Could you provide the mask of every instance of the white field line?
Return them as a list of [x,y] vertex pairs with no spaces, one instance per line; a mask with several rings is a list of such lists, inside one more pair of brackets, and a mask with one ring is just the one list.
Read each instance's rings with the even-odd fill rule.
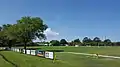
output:
[[[60,52],[62,53],[66,53],[75,54],[85,55],[94,56],[98,56],[95,54],[83,53],[70,52]],[[120,57],[116,56],[112,56],[102,55],[97,55],[100,57],[113,58],[120,59]]]

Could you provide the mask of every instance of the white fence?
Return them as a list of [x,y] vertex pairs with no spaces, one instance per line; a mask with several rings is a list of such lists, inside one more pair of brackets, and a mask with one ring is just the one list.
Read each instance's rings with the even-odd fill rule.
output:
[[[54,57],[54,52],[52,52],[44,51],[43,57],[46,58],[53,59]],[[33,56],[37,55],[38,57],[37,53],[38,55],[39,50],[27,49],[26,52],[26,54],[31,55],[35,55]],[[11,48],[12,51],[17,52],[24,53],[25,55],[25,49],[17,48]]]

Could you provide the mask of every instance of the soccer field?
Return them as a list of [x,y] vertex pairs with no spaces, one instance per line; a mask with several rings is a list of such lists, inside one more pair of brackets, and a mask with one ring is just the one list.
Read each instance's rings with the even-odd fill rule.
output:
[[[104,47],[104,46],[99,47],[95,46],[89,47],[82,47],[84,46],[80,47],[76,47],[70,46],[69,47],[63,46],[57,47],[59,46],[48,47],[50,46],[42,46],[38,47],[32,47],[35,48],[41,48],[43,50],[64,50],[66,52],[74,52],[87,53],[95,53],[96,54],[97,53],[103,55],[107,55],[120,56],[120,52],[118,51],[120,51],[120,47],[114,46],[115,47],[108,46]],[[29,46],[28,48],[30,48]]]
[[[119,67],[120,65],[120,59],[106,58],[101,57],[99,58],[93,56],[81,55],[77,54],[63,53],[56,52],[57,59],[55,63],[52,63],[52,60],[47,59],[34,56],[27,55],[14,52],[10,51],[4,51],[0,52],[2,54],[9,60],[14,63],[19,67]],[[56,49],[54,50],[60,49],[64,50],[66,52],[73,52],[88,53],[98,53],[104,55],[119,56],[120,56],[119,50],[120,52],[120,47],[98,47],[100,48],[96,47],[45,47],[41,46],[43,47],[38,47],[41,48],[43,50],[51,50]],[[1,66],[0,67],[14,67],[11,64],[6,61],[0,56],[1,60],[0,59],[0,64]]]

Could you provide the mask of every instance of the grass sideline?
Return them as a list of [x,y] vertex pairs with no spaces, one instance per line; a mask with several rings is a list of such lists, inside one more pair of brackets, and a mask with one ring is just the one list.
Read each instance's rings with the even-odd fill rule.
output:
[[13,67],[10,63],[6,62],[0,55],[0,67],[7,67],[10,66],[8,67]]
[[[96,54],[97,53],[103,55],[109,55],[116,56],[120,56],[120,52],[118,51],[120,51],[120,47],[118,46],[112,46],[114,47],[110,46],[105,46],[107,47],[103,46],[97,47],[98,46],[86,47],[82,46],[78,47],[68,46],[37,46],[32,48],[41,48],[41,50],[64,50],[66,52],[76,52],[85,53],[89,53],[93,54],[91,53]],[[32,47],[27,47],[30,48]]]
[[[18,65],[18,67],[119,67],[120,65],[120,61],[119,59],[105,58],[98,58],[90,56],[86,56],[80,55],[70,54],[66,53],[62,54],[58,52],[56,54],[58,59],[61,59],[59,60],[58,60],[54,63],[52,63],[52,60],[47,59],[34,56],[27,55],[14,52],[10,51],[4,51],[0,52],[2,54],[9,60],[10,60],[14,63]],[[37,48],[41,48],[43,50],[48,50],[52,49],[50,50],[57,49],[62,49],[66,52],[77,52],[92,53],[96,53],[108,55],[114,55],[118,56],[120,55],[119,50],[120,52],[120,47],[98,47],[100,48],[96,47],[56,47],[40,46],[42,47],[38,47]],[[11,67],[11,65],[3,60],[0,60],[1,63],[0,64],[2,63],[2,65],[7,65],[5,66],[0,66],[1,67]],[[1,56],[0,58],[2,59]],[[35,48],[37,47],[35,47],[33,47]]]
[[[68,54],[64,54],[56,53],[58,58],[61,60],[58,60],[54,63],[52,63],[52,60],[41,58],[33,56],[22,54],[14,52],[8,51],[4,51],[2,52],[1,52],[6,58],[10,60],[14,63],[18,65],[18,67],[42,67],[40,66],[45,67],[119,67],[120,65],[120,60],[116,59],[104,58],[98,58],[98,59],[94,57],[86,56],[78,55]],[[7,66],[0,66],[3,67],[12,67],[9,65],[5,65]]]
[[[47,59],[34,56],[27,55],[14,52],[10,51],[4,51],[0,52],[2,54],[9,60],[10,60],[19,67],[42,67],[40,66],[45,67],[57,67],[55,66],[60,67],[72,67],[70,66],[65,63],[58,61],[57,60],[54,64],[52,61],[52,60]],[[1,66],[4,67],[11,67],[8,65],[6,66]]]

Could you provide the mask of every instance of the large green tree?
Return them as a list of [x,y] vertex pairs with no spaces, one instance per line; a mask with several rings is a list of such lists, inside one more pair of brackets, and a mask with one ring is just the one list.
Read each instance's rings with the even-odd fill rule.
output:
[[3,45],[5,41],[4,40],[4,35],[3,31],[0,31],[0,44],[1,48],[3,46],[5,45]]
[[[33,17],[25,16],[27,17],[23,17],[19,20],[16,21],[18,22],[17,25],[18,29],[17,27],[18,31],[16,32],[19,33],[18,39],[19,37],[20,41],[24,42],[24,49],[26,50],[26,46],[28,42],[32,41],[34,39],[39,38],[41,40],[42,39],[46,39],[46,36],[44,35],[44,31],[49,27],[45,24],[44,24],[42,19],[38,17]],[[24,52],[26,53],[26,51]]]
[[65,40],[65,39],[61,39],[60,42],[61,45],[64,46],[66,46],[64,45],[69,43]]
[[92,40],[95,42],[101,42],[100,38],[98,37],[96,37]]
[[79,38],[72,41],[72,42],[74,46],[77,45],[81,45],[80,39]]
[[17,25],[18,24],[14,24],[12,25],[6,30],[4,30],[8,40],[9,40],[9,45],[8,45],[10,49],[14,44],[15,47],[16,42],[20,39],[18,38],[19,34],[17,32],[19,31]]
[[2,31],[2,27],[0,25],[0,31]]
[[93,41],[95,45],[93,46],[99,46],[102,41],[101,41],[99,37],[95,37],[93,40]]
[[86,37],[85,38],[84,37],[82,41],[84,46],[89,45],[93,44],[92,43],[92,40],[90,38]]
[[82,42],[85,42],[83,43],[88,42],[89,42],[89,38],[88,37],[84,37],[86,38],[83,38]]
[[10,27],[13,25],[9,24],[5,24],[3,25],[2,25],[0,34],[0,38],[1,46],[10,46],[9,42],[10,44],[10,41],[7,37],[8,34],[6,32],[9,28]]
[[102,42],[104,42],[104,46],[111,46],[112,44],[111,40],[110,39],[106,39]]
[[11,26],[8,26],[10,27],[6,29],[6,27],[4,24],[5,30],[5,32],[7,36],[7,39],[8,37],[11,42],[16,41],[20,41],[18,42],[24,43],[25,54],[26,52],[26,47],[27,43],[32,42],[32,40],[36,39],[37,38],[41,39],[39,40],[46,39],[46,36],[44,35],[44,31],[49,27],[45,24],[44,24],[42,19],[38,17],[34,17],[26,16],[24,17],[23,17],[19,20],[17,20],[17,24],[15,24]]
[[60,42],[57,40],[51,40],[50,43],[52,46],[60,46]]

